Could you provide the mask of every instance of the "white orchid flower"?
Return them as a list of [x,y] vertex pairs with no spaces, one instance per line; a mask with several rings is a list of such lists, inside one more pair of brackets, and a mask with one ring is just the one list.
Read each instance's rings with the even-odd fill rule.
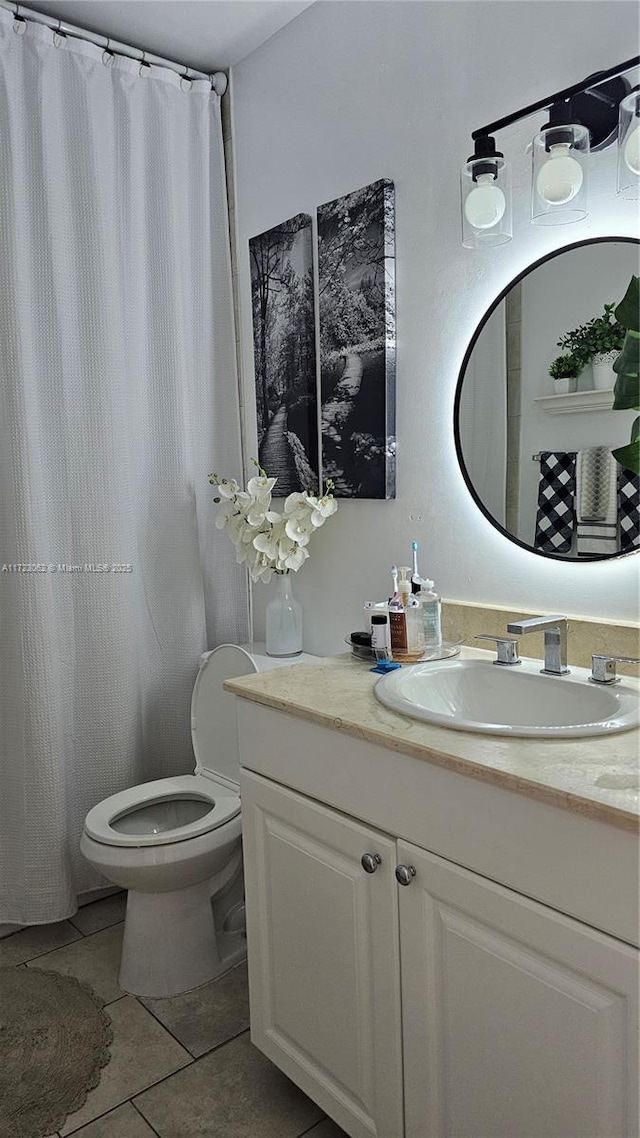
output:
[[239,483],[234,479],[228,480],[224,478],[221,483],[217,485],[217,491],[219,496],[224,499],[231,499],[235,496],[239,489]]
[[327,482],[328,493],[321,497],[295,491],[285,499],[283,514],[271,509],[271,493],[277,481],[261,470],[259,475],[249,479],[246,490],[241,490],[234,479],[222,479],[217,488],[221,501],[216,523],[217,529],[226,529],[235,548],[238,563],[245,563],[252,581],[270,581],[273,572],[284,573],[298,570],[309,557],[308,545],[311,535],[338,508],[332,497],[332,483]]
[[336,512],[337,508],[337,504],[333,498],[326,495],[320,499],[309,496],[308,501],[312,510],[310,519],[313,527],[318,528],[323,524],[327,518]]
[[260,476],[256,477],[254,476],[249,481],[247,485],[248,494],[255,499],[263,499],[268,497],[270,499],[272,490],[276,483],[277,479]]
[[250,573],[251,577],[254,582],[262,581],[267,584],[270,580],[272,575],[272,566],[267,556],[264,554],[257,552],[255,558],[250,566]]
[[266,516],[266,511],[264,507],[260,508],[260,505],[255,505],[247,512],[246,517],[247,523],[252,527],[257,529],[264,523]]
[[284,505],[284,513],[286,517],[293,516],[302,516],[310,511],[307,501],[307,495],[303,493],[295,492],[289,495],[285,500]]
[[273,560],[277,559],[278,555],[278,535],[273,531],[259,533],[253,537],[253,547],[260,553]]
[[325,518],[329,517],[336,513],[338,505],[333,496],[326,495],[319,500],[318,508]]
[[279,566],[284,570],[293,569],[295,572],[309,556],[308,550],[304,547],[293,541],[284,534],[281,538],[278,545],[278,552]]
[[277,555],[280,562],[284,562],[287,556],[289,556],[297,547],[296,543],[287,536],[286,533],[281,533],[279,537],[277,549]]
[[307,549],[303,547],[295,547],[293,551],[284,559],[284,564],[287,569],[297,572],[304,562],[309,556]]
[[302,519],[294,515],[288,518],[285,527],[285,531],[288,538],[293,542],[301,546],[305,546],[308,544],[312,530],[310,519],[306,518]]

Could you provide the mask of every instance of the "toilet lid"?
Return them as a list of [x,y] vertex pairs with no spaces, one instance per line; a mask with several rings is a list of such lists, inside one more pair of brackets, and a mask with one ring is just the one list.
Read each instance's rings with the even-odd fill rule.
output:
[[92,839],[106,845],[136,847],[163,845],[182,841],[207,833],[240,814],[241,806],[239,796],[221,784],[217,786],[212,780],[190,775],[157,780],[128,789],[107,798],[90,810],[85,821],[85,832]]
[[239,787],[240,766],[236,711],[236,697],[223,689],[223,683],[228,679],[257,673],[258,669],[251,655],[243,649],[234,645],[222,645],[202,657],[191,700],[191,724],[193,748],[196,759],[196,774],[220,775],[232,786]]

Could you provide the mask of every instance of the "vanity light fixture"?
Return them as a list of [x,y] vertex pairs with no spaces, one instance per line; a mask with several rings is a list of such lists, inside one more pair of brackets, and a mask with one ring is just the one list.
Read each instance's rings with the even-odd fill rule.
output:
[[469,248],[500,244],[510,240],[512,233],[508,165],[502,153],[496,149],[494,136],[497,131],[541,111],[548,111],[548,121],[536,133],[532,145],[531,221],[535,224],[559,224],[584,219],[588,214],[587,197],[590,155],[609,146],[618,138],[618,193],[626,197],[640,197],[640,88],[631,89],[624,73],[640,66],[640,55],[587,78],[581,82],[557,92],[472,132],[474,152],[461,171],[462,227],[462,244]]
[[587,216],[588,161],[590,150],[590,131],[578,122],[570,100],[562,100],[553,104],[550,109],[549,122],[534,136],[532,151],[532,176],[531,221],[536,224],[554,224],[580,220]]
[[617,192],[625,198],[636,199],[640,197],[640,88],[635,87],[619,104]]
[[508,167],[502,154],[496,150],[494,137],[483,136],[475,140],[474,154],[470,156],[461,171],[463,245],[473,248],[483,245],[496,245],[509,241],[512,236],[511,211],[511,191]]

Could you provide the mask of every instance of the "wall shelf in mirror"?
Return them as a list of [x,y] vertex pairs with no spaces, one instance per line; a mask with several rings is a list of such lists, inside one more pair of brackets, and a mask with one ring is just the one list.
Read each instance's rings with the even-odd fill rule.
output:
[[589,390],[558,395],[551,395],[534,398],[534,402],[540,405],[541,409],[552,414],[562,414],[606,411],[612,409],[614,397],[613,389],[608,390]]

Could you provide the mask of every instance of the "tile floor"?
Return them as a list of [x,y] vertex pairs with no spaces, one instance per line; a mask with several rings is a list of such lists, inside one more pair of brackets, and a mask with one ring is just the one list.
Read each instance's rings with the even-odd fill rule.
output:
[[0,942],[0,966],[35,967],[59,971],[89,983],[109,1011],[114,1031],[111,1059],[97,1087],[89,1093],[84,1107],[67,1118],[59,1138],[230,1138],[346,1138],[344,1132],[251,1044],[248,1029],[249,1020],[246,964],[239,965],[218,980],[185,995],[164,1000],[138,999],[121,991],[117,982],[125,903],[125,895],[120,893],[87,905],[68,921],[21,930]]

